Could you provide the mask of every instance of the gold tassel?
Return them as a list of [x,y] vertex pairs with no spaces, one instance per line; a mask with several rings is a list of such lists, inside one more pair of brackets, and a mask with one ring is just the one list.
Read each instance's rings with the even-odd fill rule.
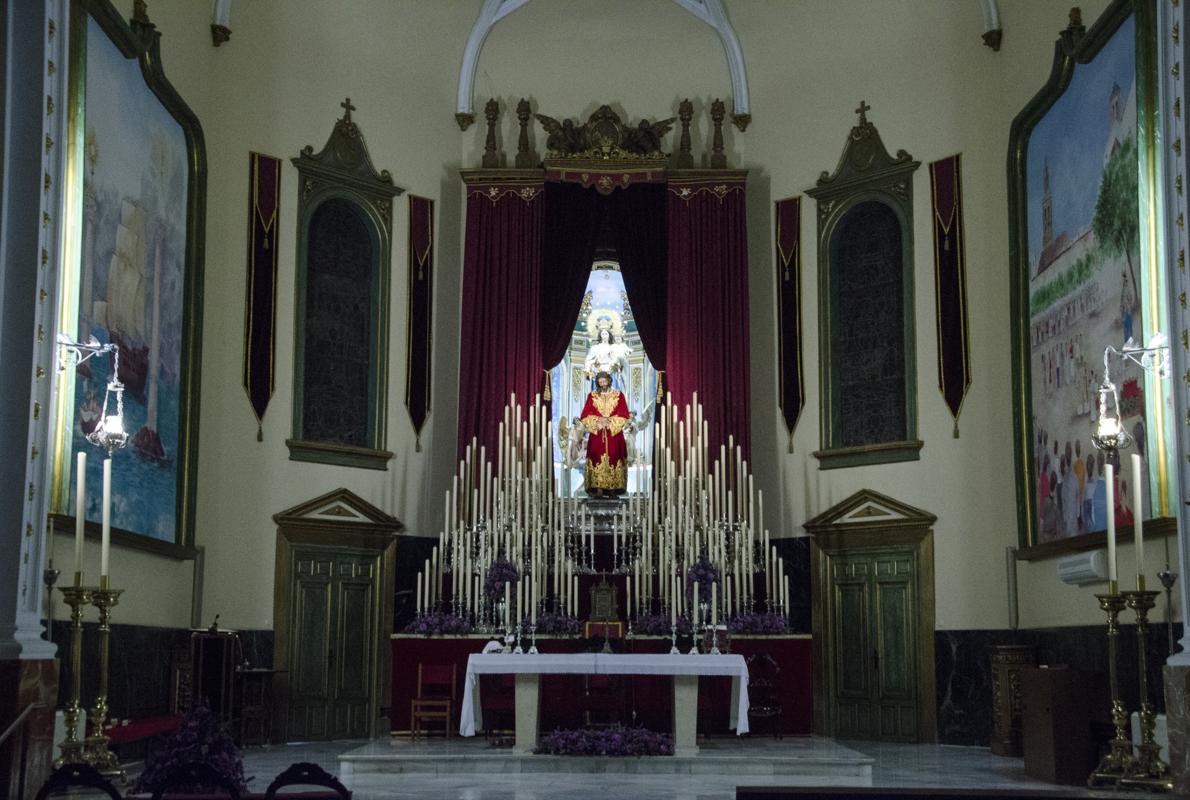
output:
[[544,370],[545,376],[545,383],[542,395],[543,399],[548,403],[552,402],[551,375],[551,370]]
[[655,401],[657,404],[661,404],[664,396],[663,387],[663,382],[664,370],[662,370],[657,372],[657,384]]

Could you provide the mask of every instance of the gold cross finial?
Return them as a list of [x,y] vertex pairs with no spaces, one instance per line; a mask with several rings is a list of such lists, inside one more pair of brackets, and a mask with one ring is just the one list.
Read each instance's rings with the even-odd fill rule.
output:
[[866,111],[870,110],[871,106],[866,103],[866,101],[861,100],[860,106],[856,109],[856,113],[858,113],[860,118],[859,123],[862,126],[867,124]]
[[344,122],[351,123],[351,112],[357,109],[351,102],[349,96],[344,102],[340,104],[345,110]]

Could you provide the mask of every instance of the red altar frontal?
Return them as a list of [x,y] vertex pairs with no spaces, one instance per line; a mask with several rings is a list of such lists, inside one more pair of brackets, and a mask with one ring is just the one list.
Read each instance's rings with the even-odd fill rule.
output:
[[[410,705],[417,692],[418,665],[456,665],[456,699],[451,731],[457,735],[467,657],[480,651],[492,637],[481,635],[450,637],[428,637],[410,634],[392,634],[392,704],[390,716],[392,734],[407,734],[410,730]],[[729,650],[745,657],[766,652],[780,667],[779,679],[783,708],[783,734],[806,735],[812,731],[812,641],[808,634],[732,637]],[[670,677],[632,676],[625,685],[625,724],[640,724],[652,730],[668,731],[672,724],[672,690]],[[582,727],[584,675],[543,675],[541,679],[540,720],[539,731]],[[698,723],[699,734],[729,734],[730,677],[705,677],[700,680]],[[665,653],[670,649],[670,639],[658,637],[635,637],[616,642],[617,651],[629,653]],[[538,637],[536,646],[543,652],[570,653],[587,651],[591,643],[586,639]],[[765,735],[770,731],[767,721],[757,726],[756,735]]]

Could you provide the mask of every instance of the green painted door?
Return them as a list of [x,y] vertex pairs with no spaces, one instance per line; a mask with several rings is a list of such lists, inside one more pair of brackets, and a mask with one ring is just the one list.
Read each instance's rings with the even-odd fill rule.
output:
[[294,741],[368,737],[374,680],[371,672],[375,659],[373,635],[376,611],[377,583],[375,556],[363,554],[347,554],[313,548],[294,550],[289,596],[291,600],[290,663],[291,689],[287,711],[287,737]]
[[917,734],[917,670],[916,621],[917,616],[916,559],[912,549],[894,549],[836,556],[832,560],[831,617],[833,649],[832,660],[833,695],[831,702],[835,737],[915,742]]

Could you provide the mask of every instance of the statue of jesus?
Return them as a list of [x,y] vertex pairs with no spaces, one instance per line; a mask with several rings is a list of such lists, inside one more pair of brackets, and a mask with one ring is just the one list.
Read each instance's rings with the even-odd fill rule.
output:
[[581,415],[582,426],[589,432],[585,473],[585,485],[588,495],[593,496],[623,493],[627,485],[627,447],[623,431],[630,417],[624,394],[612,387],[611,375],[601,370],[596,376],[596,390],[589,393]]

